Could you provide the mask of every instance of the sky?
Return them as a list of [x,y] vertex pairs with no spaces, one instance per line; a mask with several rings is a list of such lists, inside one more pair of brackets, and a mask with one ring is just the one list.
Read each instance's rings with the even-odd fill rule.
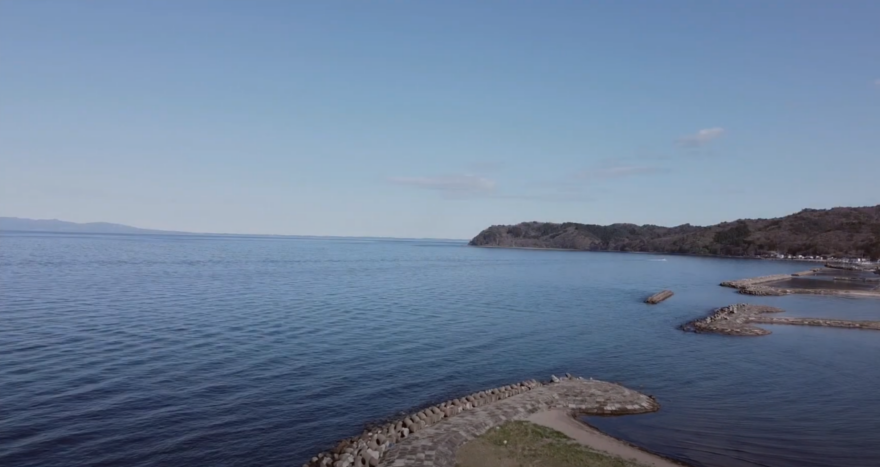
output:
[[738,218],[777,217],[808,208],[880,205],[880,1],[807,1],[441,1],[72,1],[6,0],[0,3],[0,216],[115,222],[145,228],[200,232],[314,235],[470,238],[489,225],[527,221],[705,225]]

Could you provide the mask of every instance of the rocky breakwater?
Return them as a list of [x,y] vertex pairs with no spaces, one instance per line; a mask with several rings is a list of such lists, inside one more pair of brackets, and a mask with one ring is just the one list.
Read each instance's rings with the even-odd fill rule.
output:
[[495,427],[511,421],[526,420],[535,413],[561,409],[573,415],[590,414],[619,415],[653,412],[659,409],[659,404],[651,397],[616,384],[567,376],[565,377],[552,377],[550,382],[523,393],[469,410],[419,431],[389,449],[379,465],[383,467],[421,466],[444,467],[455,467],[457,451],[469,441]]
[[755,317],[751,321],[755,323],[772,324],[779,324],[826,327],[831,327],[870,330],[876,330],[880,331],[880,321],[861,321],[839,320],[819,318],[804,318],[782,317]]
[[876,283],[880,283],[880,278],[862,277],[833,277],[832,281],[856,282]]
[[773,307],[747,304],[735,304],[717,309],[707,317],[688,322],[681,326],[682,330],[699,333],[714,333],[730,335],[751,336],[768,335],[770,331],[749,324],[754,316],[766,313],[779,313],[785,310]]
[[565,376],[561,377],[552,376],[548,383],[531,380],[480,392],[433,406],[376,428],[369,429],[357,436],[343,440],[330,450],[317,455],[302,466],[307,467],[429,466],[438,467],[446,466],[454,467],[457,449],[494,427],[510,421],[527,419],[533,413],[553,409],[564,409],[576,414],[620,415],[652,412],[659,409],[659,404],[651,397],[612,383]]
[[757,336],[771,334],[768,330],[756,326],[752,324],[778,324],[829,327],[872,330],[880,330],[880,321],[855,321],[818,318],[776,317],[764,316],[767,314],[784,312],[784,310],[774,307],[749,304],[734,304],[716,310],[708,316],[681,325],[682,330],[699,333],[713,333],[742,336]]
[[367,430],[357,436],[340,441],[332,450],[315,455],[302,467],[362,467],[377,466],[388,449],[422,430],[443,420],[509,397],[521,394],[543,385],[535,379],[476,393],[429,407],[418,412],[378,427]]
[[857,297],[863,297],[880,298],[880,287],[870,290],[855,290],[824,288],[798,288],[779,286],[785,284],[790,284],[793,277],[799,277],[811,275],[823,271],[822,267],[791,274],[781,274],[729,281],[725,281],[719,284],[722,286],[736,288],[740,294],[759,296],[779,296],[793,294],[831,295]]
[[871,272],[875,270],[877,266],[866,263],[853,263],[833,262],[829,262],[824,265],[826,268],[855,271]]
[[737,289],[741,289],[753,287],[761,284],[780,281],[790,279],[792,275],[790,274],[775,274],[777,275],[772,275],[729,281],[725,281],[720,283],[721,286],[734,288]]
[[737,290],[741,294],[757,296],[780,296],[794,294],[821,295],[874,298],[880,298],[880,286],[867,290],[827,289],[829,288],[796,288],[780,287],[769,285],[767,286],[754,286],[741,288]]

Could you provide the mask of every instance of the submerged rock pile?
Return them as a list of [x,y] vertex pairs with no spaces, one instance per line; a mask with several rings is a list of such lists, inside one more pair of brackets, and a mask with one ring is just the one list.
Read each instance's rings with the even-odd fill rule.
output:
[[[442,420],[476,408],[526,392],[544,384],[534,379],[489,390],[479,392],[460,398],[444,402],[376,428],[369,429],[360,435],[342,440],[332,450],[318,454],[302,467],[364,467],[377,466],[388,448],[417,432]],[[554,382],[560,381],[560,377],[552,376]],[[563,379],[571,379],[570,374]]]
[[673,296],[675,294],[669,290],[664,290],[647,298],[645,302],[649,304],[657,304]]

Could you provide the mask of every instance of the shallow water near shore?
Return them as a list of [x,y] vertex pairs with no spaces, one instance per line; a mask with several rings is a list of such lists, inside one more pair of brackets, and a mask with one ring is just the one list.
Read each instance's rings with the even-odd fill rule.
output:
[[[880,466],[880,332],[773,325],[769,336],[751,338],[687,334],[675,327],[721,306],[744,301],[786,308],[788,316],[880,320],[880,300],[814,296],[753,297],[718,286],[719,281],[804,270],[798,263],[649,255],[470,248],[462,242],[214,236],[90,235],[3,233],[0,238],[0,466],[253,466],[296,465],[341,438],[357,433],[364,424],[426,403],[529,378],[569,373],[617,382],[656,396],[663,408],[656,414],[588,420],[592,425],[635,444],[696,466]],[[667,287],[676,295],[654,307],[641,302],[649,295]]]

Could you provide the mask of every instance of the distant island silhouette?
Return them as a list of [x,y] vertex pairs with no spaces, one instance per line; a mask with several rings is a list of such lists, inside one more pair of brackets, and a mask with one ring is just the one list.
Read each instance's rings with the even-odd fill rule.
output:
[[0,231],[58,232],[79,233],[101,233],[134,234],[190,234],[186,232],[144,229],[121,224],[102,222],[79,223],[64,221],[56,219],[33,219],[13,217],[0,217]]

